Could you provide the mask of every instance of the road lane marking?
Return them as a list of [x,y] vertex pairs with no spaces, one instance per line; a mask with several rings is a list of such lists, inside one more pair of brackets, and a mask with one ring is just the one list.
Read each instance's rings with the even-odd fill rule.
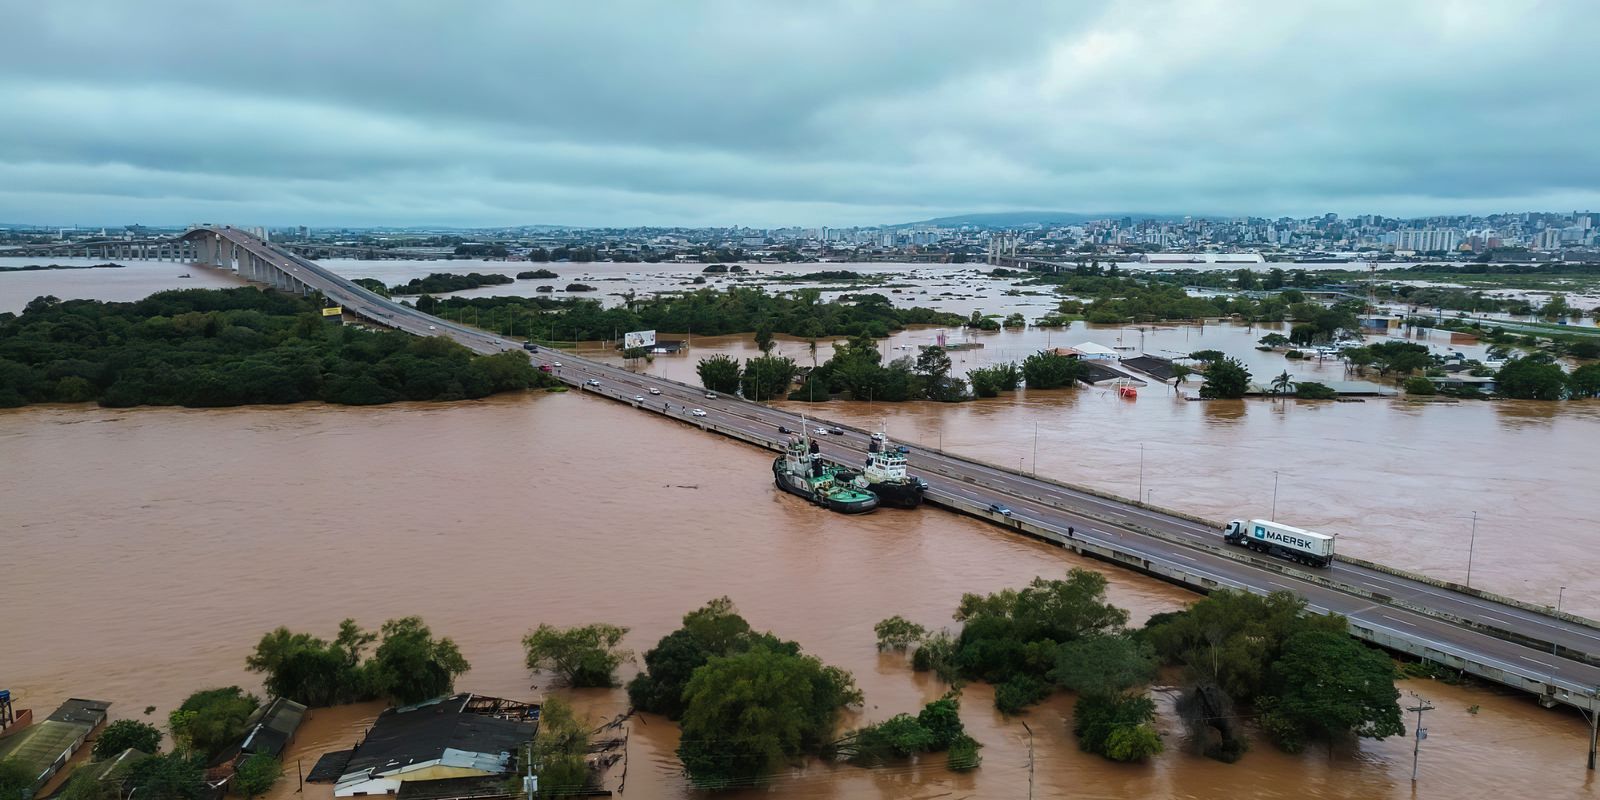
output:
[[1525,656],[1519,656],[1521,659],[1544,666],[1548,668],[1554,669],[1553,665],[1543,661]]
[[1415,628],[1416,627],[1413,623],[1385,614],[1380,614],[1382,617],[1406,626]]

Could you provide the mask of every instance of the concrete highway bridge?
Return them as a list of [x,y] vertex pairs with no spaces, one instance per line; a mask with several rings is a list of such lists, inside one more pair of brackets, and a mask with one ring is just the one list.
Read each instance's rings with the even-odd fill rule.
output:
[[[1314,611],[1344,614],[1354,637],[1535,695],[1544,706],[1571,705],[1600,720],[1600,622],[1344,556],[1325,569],[1306,567],[1222,544],[1218,523],[924,447],[910,445],[909,462],[930,485],[930,503],[1203,592],[1225,587],[1260,593],[1288,590],[1306,598]],[[199,256],[198,263],[236,270],[241,276],[287,291],[321,294],[349,312],[381,325],[419,335],[446,336],[481,354],[522,349],[522,342],[443,320],[374,294],[293,253],[234,228],[198,228],[181,237]],[[558,378],[578,389],[774,451],[782,446],[778,426],[799,429],[803,421],[794,413],[728,396],[708,398],[701,388],[542,348],[528,355],[537,364],[550,364]],[[844,435],[821,436],[824,456],[843,463],[862,464],[869,440],[867,432],[846,428]],[[1009,507],[1009,516],[989,510],[996,503]]]
[[[156,260],[200,263],[202,259],[194,248],[192,232],[178,237],[128,239],[105,239],[18,245],[0,245],[0,257],[30,257],[79,258],[113,260]],[[432,250],[416,250],[357,245],[339,245],[310,242],[271,243],[274,248],[310,258],[345,258],[365,260],[432,260],[448,258],[445,254]]]

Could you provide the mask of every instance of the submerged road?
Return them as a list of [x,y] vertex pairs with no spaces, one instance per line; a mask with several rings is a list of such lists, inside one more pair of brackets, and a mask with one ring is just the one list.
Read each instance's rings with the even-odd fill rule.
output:
[[[1075,489],[928,448],[910,446],[908,460],[914,472],[930,483],[930,496],[962,499],[984,506],[997,502],[1011,508],[1014,517],[1089,542],[1106,543],[1211,579],[1221,585],[1263,592],[1286,590],[1301,595],[1317,610],[1341,614],[1365,627],[1422,642],[1444,655],[1469,655],[1515,678],[1546,683],[1581,697],[1600,687],[1600,667],[1474,630],[1471,624],[1511,631],[1581,653],[1600,654],[1600,629],[1337,560],[1326,570],[1296,567],[1285,572],[1285,563],[1265,557],[1238,559],[1223,554],[1219,529],[1192,520]],[[702,389],[543,348],[528,354],[535,364],[549,365],[565,383],[689,423],[699,423],[692,410],[704,410],[704,420],[767,442],[780,441],[779,426],[800,429],[800,415],[733,397],[708,398]],[[481,354],[521,349],[522,343],[449,322],[379,296],[311,262],[231,228],[211,229],[286,271],[351,312],[389,327],[415,334],[446,336]],[[817,436],[825,456],[844,463],[863,463],[869,435],[847,429],[842,435]],[[1296,575],[1301,571],[1392,599],[1400,605],[1376,601]],[[1456,617],[1461,623],[1406,609],[1405,604]],[[812,428],[827,424],[823,419],[807,418]],[[905,513],[888,509],[877,513]]]

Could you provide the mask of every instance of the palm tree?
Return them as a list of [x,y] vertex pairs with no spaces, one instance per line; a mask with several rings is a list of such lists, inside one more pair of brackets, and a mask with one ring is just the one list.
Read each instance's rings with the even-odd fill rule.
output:
[[1171,367],[1173,374],[1173,385],[1175,392],[1178,391],[1178,387],[1185,379],[1188,375],[1193,374],[1194,370],[1185,364],[1173,363]]
[[1295,382],[1287,371],[1283,371],[1280,375],[1273,379],[1271,386],[1272,392],[1276,395],[1280,395],[1287,394],[1294,387]]

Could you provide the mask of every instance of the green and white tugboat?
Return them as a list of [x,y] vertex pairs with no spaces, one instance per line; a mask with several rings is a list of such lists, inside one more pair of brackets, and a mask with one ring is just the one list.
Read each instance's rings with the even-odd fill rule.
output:
[[820,456],[818,445],[807,436],[801,435],[789,439],[782,454],[773,461],[774,484],[779,488],[840,513],[855,514],[870,512],[878,506],[879,500],[875,494],[851,480],[852,474],[849,470],[826,464]]

